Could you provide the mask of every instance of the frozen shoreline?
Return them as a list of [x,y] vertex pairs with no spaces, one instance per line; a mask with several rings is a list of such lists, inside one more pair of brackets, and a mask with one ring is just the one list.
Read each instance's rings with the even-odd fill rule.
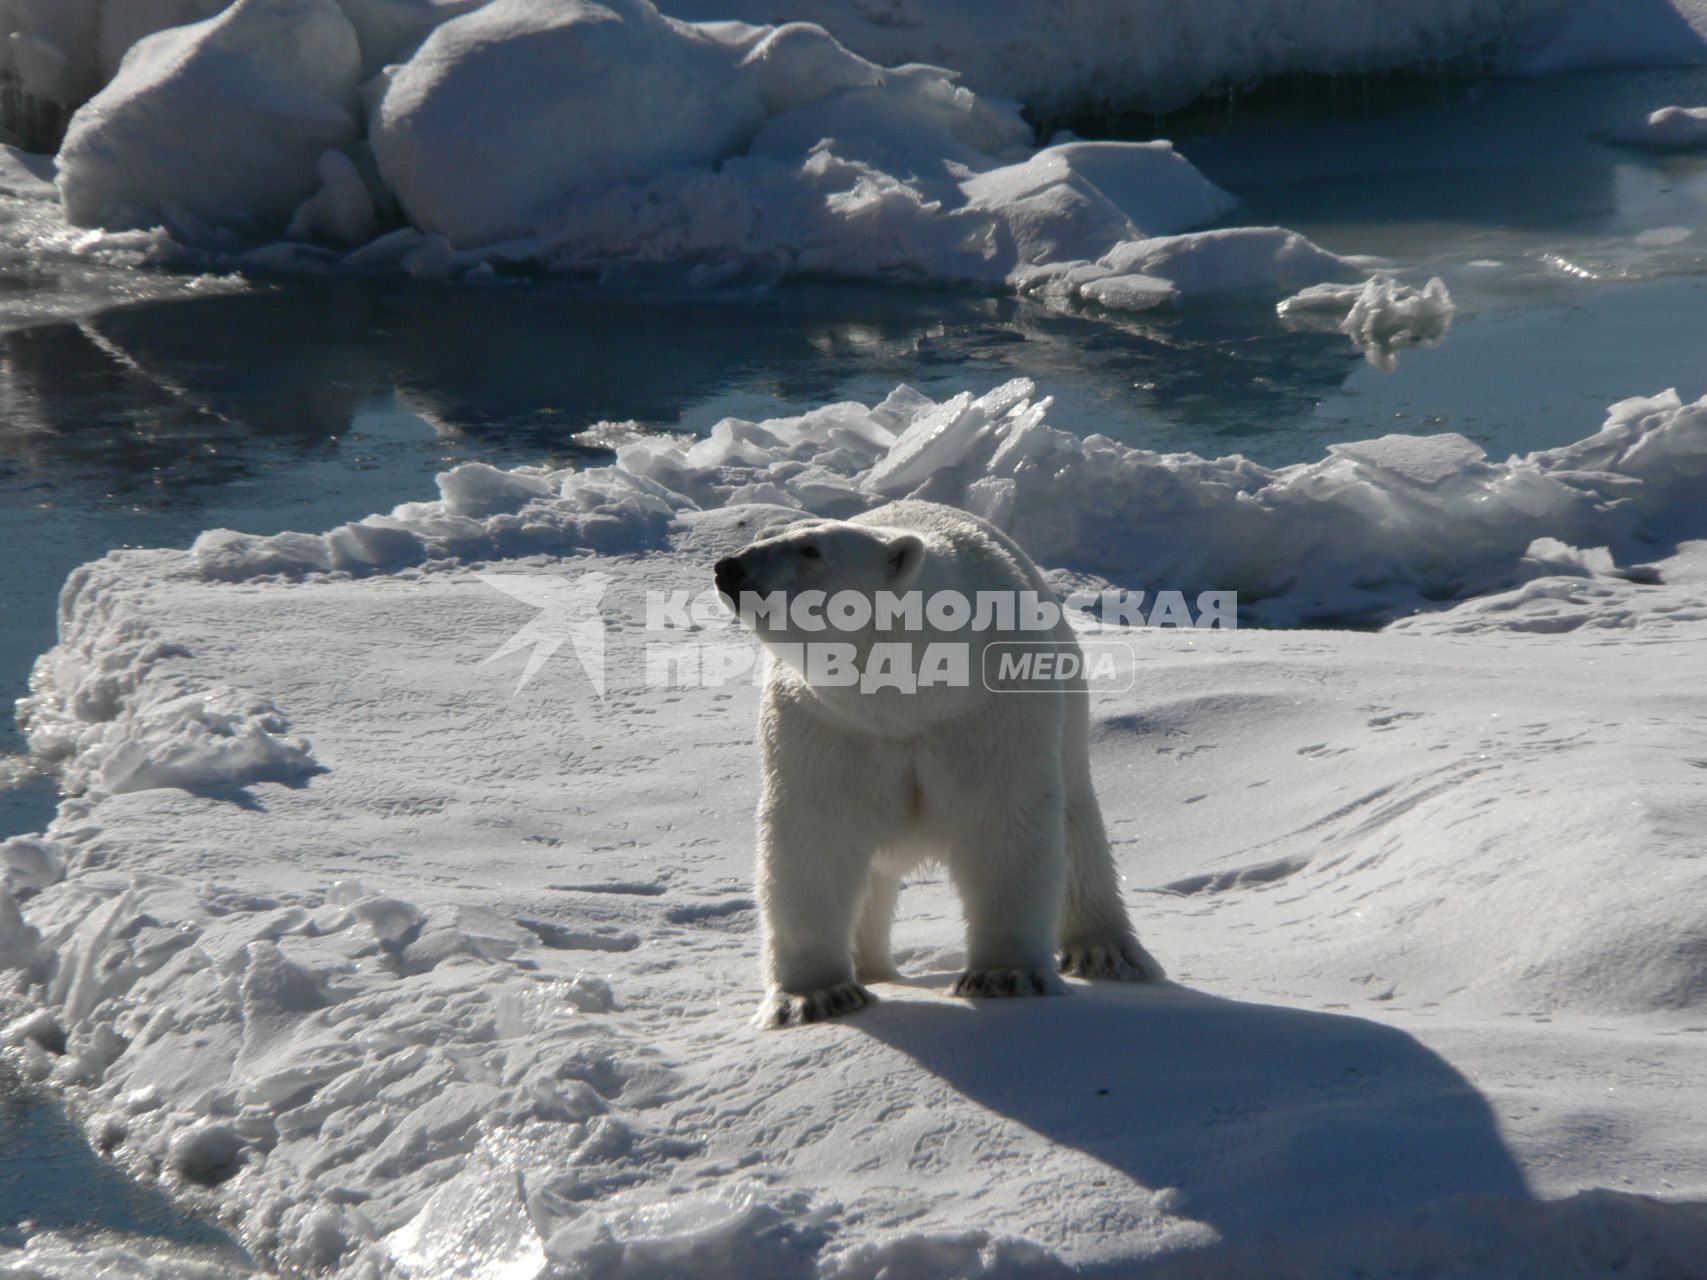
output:
[[[22,161],[48,181],[9,192],[15,248],[118,262],[151,261],[206,271],[394,272],[487,285],[512,272],[660,272],[690,287],[746,287],[797,275],[931,282],[1024,292],[1060,305],[1117,313],[1232,292],[1274,293],[1354,278],[1348,262],[1270,227],[1224,227],[1236,204],[1167,144],[1036,138],[1032,121],[1063,109],[1176,105],[1206,91],[1286,72],[1358,73],[1398,65],[1436,66],[1470,50],[1501,50],[1493,65],[1522,74],[1597,67],[1694,65],[1707,56],[1707,42],[1664,0],[1469,0],[1378,11],[1353,0],[1270,0],[1235,22],[1213,5],[1038,6],[1038,33],[1022,41],[965,0],[912,0],[886,9],[836,0],[787,6],[782,26],[766,6],[657,8],[648,0],[560,5],[539,0],[258,0],[151,8],[119,23],[108,4],[76,4],[45,20],[28,0],[11,0],[18,39],[8,46],[20,84],[77,108],[57,157]],[[197,147],[179,145],[187,120],[199,122]]]
[[[718,549],[743,539],[765,507],[663,514],[647,553],[513,549],[504,572],[611,574],[609,698],[597,701],[565,652],[514,697],[515,660],[479,666],[529,615],[455,556],[375,575],[218,580],[192,552],[119,552],[80,571],[65,598],[61,647],[42,663],[34,729],[79,790],[41,842],[0,845],[24,911],[0,924],[15,991],[39,1013],[7,1033],[24,1065],[72,1099],[90,1135],[134,1171],[214,1209],[264,1261],[345,1275],[660,1275],[922,1275],[1049,1276],[1063,1265],[1313,1276],[1404,1261],[1475,1275],[1594,1276],[1606,1239],[1655,1266],[1706,1241],[1698,1209],[1619,1197],[1707,1198],[1696,1096],[1707,1077],[1695,840],[1707,803],[1692,737],[1707,627],[1707,554],[1684,542],[1646,586],[1581,565],[1375,632],[1146,630],[1133,637],[1134,690],[1098,701],[1092,759],[1140,930],[1179,980],[1155,991],[1078,986],[1070,999],[973,1008],[943,995],[960,947],[953,897],[929,878],[904,895],[898,952],[910,979],[846,1024],[761,1036],[746,1025],[757,990],[750,868],[753,686],[648,689],[635,658],[643,590],[698,589]],[[1555,1202],[1593,1186],[1620,1193]]]

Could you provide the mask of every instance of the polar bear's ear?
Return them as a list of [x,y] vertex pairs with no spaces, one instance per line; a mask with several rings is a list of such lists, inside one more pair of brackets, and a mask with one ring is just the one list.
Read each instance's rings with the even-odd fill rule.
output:
[[921,539],[911,534],[900,534],[886,544],[886,557],[889,568],[890,586],[893,591],[905,590],[916,576],[924,560],[925,546]]

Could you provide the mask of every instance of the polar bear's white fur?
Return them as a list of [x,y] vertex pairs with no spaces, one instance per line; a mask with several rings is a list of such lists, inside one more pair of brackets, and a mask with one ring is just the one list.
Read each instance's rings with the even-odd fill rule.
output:
[[[758,1020],[767,1026],[812,1021],[860,1008],[874,999],[863,983],[895,977],[888,940],[901,876],[924,860],[944,863],[961,895],[967,927],[967,966],[953,990],[967,996],[1054,994],[1065,991],[1057,973],[1130,980],[1160,978],[1162,970],[1138,942],[1127,917],[1087,762],[1090,699],[1083,681],[992,691],[981,677],[983,646],[1006,639],[1079,647],[1064,617],[1051,631],[944,629],[898,617],[854,631],[811,631],[753,606],[773,593],[932,594],[950,590],[973,602],[981,591],[1056,599],[1030,559],[1004,534],[968,513],[926,502],[904,500],[846,521],[803,520],[769,533],[716,565],[717,587],[774,654],[758,724],[763,760],[758,869],[769,990]],[[798,646],[827,641],[852,642],[863,666],[875,645],[950,643],[969,645],[970,681],[961,686],[865,687],[813,683]]]

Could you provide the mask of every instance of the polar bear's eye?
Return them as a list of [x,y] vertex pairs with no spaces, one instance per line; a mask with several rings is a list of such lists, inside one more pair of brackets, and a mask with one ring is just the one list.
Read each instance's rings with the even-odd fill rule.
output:
[[817,546],[808,544],[798,547],[800,554],[810,559],[816,559],[821,558],[821,551]]

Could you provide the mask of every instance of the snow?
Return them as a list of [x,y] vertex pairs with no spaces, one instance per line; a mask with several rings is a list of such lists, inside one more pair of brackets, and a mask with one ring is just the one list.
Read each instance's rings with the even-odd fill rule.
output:
[[908,494],[964,505],[1008,529],[1043,562],[1139,589],[1239,590],[1244,618],[1275,626],[1330,619],[1389,620],[1436,601],[1486,594],[1574,564],[1576,573],[1622,574],[1654,557],[1667,539],[1695,536],[1707,475],[1707,400],[1685,406],[1675,392],[1615,404],[1600,433],[1569,446],[1494,462],[1462,435],[1395,436],[1334,446],[1320,461],[1271,470],[1237,455],[1213,460],[1133,449],[1102,437],[1081,438],[1048,425],[1051,403],[1018,379],[977,398],[966,392],[939,404],[903,386],[877,406],[838,403],[798,417],[755,422],[727,418],[694,443],[655,435],[619,444],[612,465],[555,471],[470,464],[439,476],[440,500],[407,504],[323,534],[292,532],[264,538],[229,530],[207,531],[191,547],[191,563],[204,579],[233,582],[336,571],[365,576],[438,563],[584,551],[631,555],[664,547],[677,518],[738,503],[765,503],[838,518]]
[[[126,54],[141,40],[160,31],[192,24],[218,15],[230,6],[232,0],[0,0],[0,36],[6,39],[0,66],[11,64],[25,92],[71,108],[79,107],[114,78]],[[436,24],[478,6],[486,0],[337,0],[360,40],[364,78],[407,55]]]
[[[314,191],[318,158],[326,151],[344,146],[356,139],[356,85],[360,68],[357,37],[335,0],[245,0],[212,19],[152,34],[131,48],[113,81],[74,115],[58,157],[58,186],[71,222],[127,230],[163,225],[189,240],[206,239],[210,229],[242,229],[282,222]],[[194,146],[184,146],[186,128],[192,131]]]
[[[1669,65],[1689,56],[1690,33],[1664,0],[1438,0],[1393,11],[1344,0],[1214,0],[1182,9],[1163,0],[1129,0],[1122,4],[1025,0],[993,10],[975,0],[789,0],[669,0],[664,9],[671,17],[713,23],[802,22],[823,25],[842,45],[883,66],[920,62],[954,68],[980,93],[1017,99],[1045,117],[1103,109],[1164,111],[1227,86],[1298,72],[1340,74],[1475,58],[1512,41],[1532,61],[1568,66],[1607,55]],[[27,91],[75,108],[111,79],[128,48],[148,34],[217,15],[229,0],[0,0],[0,32]],[[481,6],[483,0],[339,0],[360,39],[364,77],[405,61],[438,24]]]
[[[3,0],[0,24],[15,36],[4,48],[25,89],[77,110],[59,156],[59,188],[70,223],[110,233],[165,227],[178,247],[269,270],[398,269],[438,279],[519,267],[582,271],[667,264],[699,286],[794,273],[894,277],[1016,287],[1047,273],[1052,297],[1114,311],[1149,309],[1204,291],[1167,273],[1106,267],[1107,255],[1154,256],[1151,240],[1219,222],[1234,204],[1166,145],[1064,142],[1034,151],[1029,116],[1175,105],[1218,87],[1294,71],[1342,73],[1508,51],[1507,64],[1524,71],[1699,61],[1707,43],[1663,0],[1469,0],[1394,8],[1336,0],[1170,5],[1159,3],[984,6],[967,0],[912,0],[883,9],[850,0],[806,0],[777,15],[766,6],[677,4],[666,15],[649,0],[248,0],[226,7],[213,0],[84,0],[45,9],[41,0]],[[1232,240],[1202,239],[1192,249],[1224,288],[1252,266]]]
[[[932,66],[882,67],[848,51],[817,26],[678,22],[645,1],[496,0],[480,6],[414,5],[421,47],[370,78],[373,23],[403,23],[404,11],[318,0],[246,0],[208,20],[148,35],[132,49],[118,75],[74,115],[56,169],[68,221],[93,233],[34,227],[27,240],[76,244],[78,253],[137,250],[131,238],[162,225],[171,236],[143,250],[156,258],[270,270],[400,270],[424,278],[492,279],[499,270],[607,271],[614,266],[665,268],[695,287],[803,274],[946,281],[988,288],[1027,288],[1112,309],[1145,308],[1216,290],[1293,284],[1288,267],[1343,276],[1346,264],[1295,236],[1271,256],[1267,229],[1181,242],[1172,236],[1225,218],[1235,204],[1167,143],[1063,142],[1037,150],[1017,103],[978,96]],[[1109,255],[1139,251],[1176,258],[1181,279],[1109,265]],[[182,146],[184,121],[196,120],[197,147]]]
[[[1455,3],[1372,5],[1353,0],[1200,0],[1185,6],[1166,0],[1011,0],[998,6],[967,0],[665,0],[666,12],[691,19],[738,18],[761,23],[787,18],[821,24],[849,48],[881,64],[923,62],[955,68],[973,90],[1022,100],[1044,119],[1103,111],[1166,111],[1218,90],[1291,73],[1353,74],[1398,66],[1472,60],[1574,6],[1574,0],[1459,0]],[[1610,0],[1621,7],[1663,7],[1666,0]],[[1556,35],[1549,26],[1532,37],[1538,46]],[[1668,33],[1654,20],[1655,41]]]
[[49,841],[22,836],[0,841],[0,886],[15,894],[42,888],[58,881],[65,873],[58,849]]
[[[1068,142],[1032,153],[1029,129],[1012,104],[986,101],[930,67],[882,68],[845,50],[817,27],[752,28],[675,22],[641,0],[606,6],[498,0],[437,29],[410,62],[388,76],[371,134],[378,169],[413,226],[454,250],[434,270],[461,271],[485,260],[575,268],[615,262],[687,264],[706,282],[756,265],[769,272],[901,277],[997,285],[1019,283],[1045,263],[1055,272],[1095,262],[1117,248],[1217,220],[1234,204],[1166,144]],[[604,119],[621,127],[587,128]]]
[[350,245],[360,245],[373,239],[378,229],[378,218],[372,194],[358,167],[344,152],[330,150],[322,153],[315,165],[320,187],[297,208],[286,231],[288,237],[296,239],[322,239]]
[[[1035,149],[1031,119],[1064,110],[1180,101],[1220,85],[1293,70],[1342,71],[1439,60],[1508,43],[1523,70],[1578,66],[1585,48],[1641,65],[1699,59],[1703,42],[1663,0],[1646,0],[1630,41],[1608,43],[1599,0],[1489,0],[1389,8],[1332,0],[1272,0],[1235,20],[1218,5],[1005,5],[997,18],[965,0],[918,0],[888,14],[839,0],[769,9],[657,9],[651,0],[246,0],[228,7],[195,0],[123,8],[82,2],[44,15],[14,0],[6,18],[22,32],[13,58],[69,105],[84,98],[58,157],[58,187],[69,223],[92,229],[79,252],[138,250],[115,236],[167,231],[144,255],[271,271],[400,270],[423,278],[488,280],[517,269],[583,272],[646,269],[698,288],[806,275],[937,281],[1027,291],[1064,306],[1128,313],[1230,291],[1278,292],[1356,278],[1344,261],[1279,228],[1235,228],[1176,238],[1227,219],[1235,204],[1167,143],[1057,142]],[[115,69],[87,61],[95,47],[126,51]],[[67,240],[62,230],[36,227],[33,242]]]
[[[644,675],[645,593],[704,590],[713,559],[767,521],[775,508],[732,505],[745,464],[695,475],[686,456],[766,455],[810,438],[819,457],[883,451],[893,485],[954,472],[994,426],[1048,433],[1025,386],[933,404],[918,394],[720,431],[673,461],[702,497],[615,554],[482,543],[510,572],[560,580],[605,573],[606,690],[599,698],[566,649],[518,691],[507,663],[480,665],[535,614],[454,555],[378,575],[218,580],[191,552],[121,551],[83,569],[65,597],[60,646],[39,665],[28,726],[85,786],[44,835],[65,878],[0,895],[0,952],[13,967],[12,1051],[26,1074],[53,1084],[134,1173],[209,1199],[263,1265],[342,1275],[814,1277],[1061,1277],[1072,1267],[1185,1276],[1386,1274],[1565,1277],[1690,1274],[1703,1242],[1702,999],[1701,769],[1694,762],[1707,617],[1707,544],[1650,542],[1659,581],[1636,582],[1556,541],[1531,548],[1545,576],[1374,632],[1144,629],[1126,634],[1135,683],[1095,703],[1092,760],[1137,921],[1177,980],[1147,989],[1076,983],[1066,999],[968,1005],[945,994],[960,956],[959,914],[949,885],[927,874],[903,895],[898,981],[858,1017],[794,1032],[751,1031],[758,949],[750,886],[754,677],[659,690]],[[1658,397],[1616,405],[1600,434],[1504,472],[1459,437],[1362,441],[1291,478],[1418,513],[1447,495],[1486,506],[1524,471],[1604,485],[1657,529],[1683,525],[1698,499],[1703,408]],[[320,774],[223,793],[181,783],[116,794],[100,783],[157,709],[198,691],[275,706],[312,737]],[[562,502],[565,474],[472,474],[399,523],[480,525]],[[1176,544],[1214,536],[1224,513],[1205,506],[1170,531]],[[1461,507],[1435,513],[1432,534],[1454,546]],[[747,646],[736,630],[710,625],[690,642]],[[1147,569],[1148,545],[1119,532],[1129,569]],[[1022,533],[1057,570],[1078,557]],[[59,1257],[74,1246],[38,1238],[25,1256]]]
[[1276,305],[1279,317],[1300,326],[1312,326],[1325,319],[1347,334],[1363,351],[1369,362],[1390,371],[1395,367],[1399,350],[1419,345],[1435,345],[1444,339],[1456,309],[1444,282],[1436,276],[1419,289],[1378,273],[1359,286],[1311,285]]
[[[1669,392],[1621,401],[1579,442],[1500,461],[1460,434],[1352,440],[1299,467],[1154,453],[1060,430],[1052,403],[1024,380],[934,401],[913,390],[683,438],[605,425],[615,462],[581,468],[462,466],[439,476],[437,496],[320,533],[205,532],[189,551],[119,551],[73,574],[22,714],[38,764],[58,770],[66,796],[49,830],[0,841],[0,1042],[18,1071],[63,1096],[99,1152],[226,1223],[265,1270],[356,1277],[947,1277],[1455,1275],[1466,1279],[1698,1275],[1707,1240],[1701,752],[1707,561],[1707,404]],[[148,260],[172,252],[154,218],[218,261],[484,278],[511,267],[671,266],[712,285],[803,272],[957,281],[1116,314],[1258,291],[1291,321],[1339,327],[1377,363],[1444,333],[1454,311],[1443,282],[1374,277],[1284,228],[1219,227],[1232,203],[1167,144],[1061,142],[1036,150],[1009,91],[1064,108],[1155,100],[1273,69],[1341,70],[1509,45],[1535,68],[1694,56],[1657,8],[1610,43],[1599,4],[1519,33],[1552,5],[1249,4],[1037,6],[915,0],[791,5],[833,29],[690,23],[692,0],[670,5],[251,1],[146,39],[81,116],[58,166],[0,150],[0,186],[25,214],[5,243]],[[908,493],[969,506],[1009,529],[1065,588],[1239,589],[1245,630],[1124,632],[1130,690],[1096,695],[1092,758],[1137,922],[1176,980],[1141,990],[1076,983],[1065,1000],[970,1005],[945,994],[962,956],[956,897],[930,873],[908,886],[898,933],[903,977],[857,1018],[792,1033],[752,1033],[758,946],[750,872],[756,671],[736,662],[726,683],[661,689],[645,675],[646,593],[704,591],[710,562],[782,512],[846,515]],[[0,3],[43,38],[10,54],[56,93],[100,73],[76,62],[172,10],[142,3],[92,37],[105,5]],[[226,1264],[42,1231],[0,1256],[2,1275],[226,1276]],[[76,236],[47,216],[58,189],[144,230]],[[567,591],[605,611],[573,644],[539,624]],[[722,659],[752,653],[719,615],[682,640]],[[616,109],[633,130],[597,146],[575,112]],[[481,180],[449,185],[439,167],[459,153]],[[1383,629],[1262,631],[1299,622]]]
[[1707,39],[1670,0],[1583,0],[1559,10],[1519,33],[1505,63],[1516,74],[1543,75],[1582,70],[1693,66],[1707,59]]
[[[1236,22],[1212,6],[1049,6],[1023,42],[1007,26],[1025,6],[1005,7],[997,20],[959,0],[930,0],[883,17],[842,3],[803,4],[779,27],[731,20],[731,12],[660,13],[651,1],[245,0],[203,21],[157,31],[133,44],[116,76],[75,115],[58,163],[58,185],[71,223],[96,229],[79,250],[138,248],[111,238],[164,226],[172,238],[142,251],[201,264],[309,272],[399,270],[424,278],[490,281],[518,269],[580,272],[651,271],[692,287],[743,286],[795,275],[924,280],[1017,290],[1091,312],[1134,312],[1229,292],[1279,293],[1358,277],[1347,262],[1282,228],[1204,230],[1233,214],[1235,204],[1167,143],[1057,142],[1036,149],[1030,119],[1069,101],[1134,104],[1282,71],[1356,69],[1438,59],[1511,39],[1531,57],[1581,39],[1581,10],[1550,0],[1385,8],[1282,0]],[[1635,57],[1675,61],[1696,48],[1656,18]],[[1031,79],[991,68],[1022,55]],[[192,119],[198,146],[181,145]]]
[[468,246],[530,234],[539,212],[559,208],[577,194],[692,166],[706,166],[740,152],[764,119],[754,87],[740,73],[734,52],[695,28],[663,18],[648,2],[546,4],[534,0],[497,0],[438,28],[409,62],[389,75],[376,112],[372,140],[380,170],[417,227]]

